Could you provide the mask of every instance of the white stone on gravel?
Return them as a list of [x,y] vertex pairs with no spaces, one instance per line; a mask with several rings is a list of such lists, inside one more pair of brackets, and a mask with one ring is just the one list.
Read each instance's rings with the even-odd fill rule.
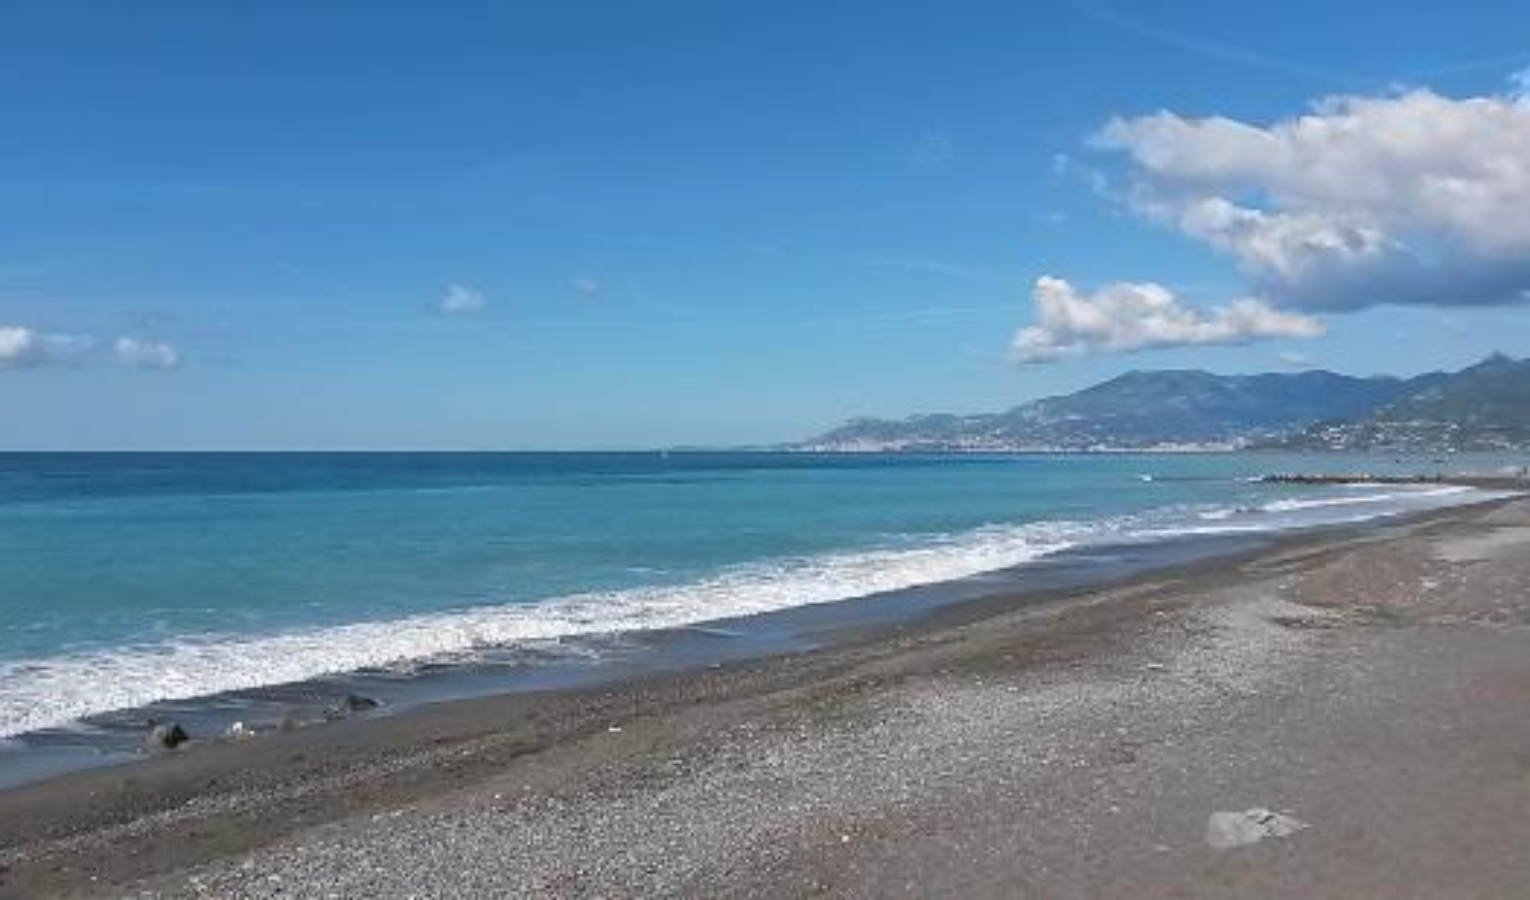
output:
[[1262,808],[1253,808],[1242,812],[1216,812],[1209,815],[1205,837],[1206,843],[1215,850],[1225,850],[1255,844],[1267,837],[1287,837],[1308,827],[1303,821]]

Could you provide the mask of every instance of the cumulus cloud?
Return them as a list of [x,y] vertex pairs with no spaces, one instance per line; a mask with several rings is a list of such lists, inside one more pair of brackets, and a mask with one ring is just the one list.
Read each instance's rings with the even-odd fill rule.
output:
[[482,311],[487,305],[485,295],[470,287],[456,283],[449,285],[439,304],[440,311],[449,315],[471,315]]
[[587,276],[575,278],[572,283],[573,288],[580,293],[589,296],[593,296],[599,293],[603,290],[603,285],[601,281],[592,277]]
[[89,349],[92,343],[90,338],[76,335],[41,333],[30,328],[15,326],[0,326],[0,370],[33,368],[74,362]]
[[1255,293],[1283,306],[1339,310],[1382,304],[1483,305],[1523,300],[1530,288],[1530,107],[1518,90],[1503,95],[1454,99],[1422,89],[1390,96],[1340,96],[1320,100],[1308,114],[1264,126],[1223,117],[1189,118],[1170,112],[1112,120],[1093,139],[1094,146],[1125,153],[1130,163],[1130,201],[1137,211],[1233,257],[1252,280]]
[[117,339],[114,346],[115,355],[120,363],[136,368],[150,370],[171,370],[179,367],[181,363],[180,353],[174,345],[166,342],[141,339],[129,336],[122,336]]
[[1092,293],[1082,293],[1062,278],[1042,277],[1036,281],[1033,294],[1038,324],[1021,329],[1014,338],[1013,359],[1022,364],[1044,363],[1093,352],[1127,352],[1164,347],[1247,343],[1257,339],[1314,337],[1324,333],[1323,323],[1311,317],[1277,310],[1261,300],[1246,297],[1205,311],[1185,303],[1166,287],[1152,283],[1115,283]]

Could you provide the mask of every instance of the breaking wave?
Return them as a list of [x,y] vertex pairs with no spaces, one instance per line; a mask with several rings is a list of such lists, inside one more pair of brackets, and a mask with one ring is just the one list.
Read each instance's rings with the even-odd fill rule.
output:
[[1177,509],[1090,522],[1045,522],[981,528],[957,534],[912,537],[901,547],[773,560],[735,567],[689,583],[570,595],[535,602],[474,607],[393,619],[260,635],[203,634],[155,643],[0,663],[0,738],[63,725],[94,714],[143,706],[156,701],[199,697],[378,667],[406,667],[434,661],[471,661],[475,652],[571,637],[672,628],[884,593],[1015,567],[1070,548],[1095,544],[1238,532],[1272,531],[1364,519],[1456,503],[1484,493],[1467,488],[1440,488],[1282,500],[1255,507]]

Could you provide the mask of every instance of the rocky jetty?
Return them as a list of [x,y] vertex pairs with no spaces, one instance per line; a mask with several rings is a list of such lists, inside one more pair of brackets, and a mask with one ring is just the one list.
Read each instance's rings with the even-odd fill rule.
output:
[[1257,480],[1261,483],[1307,485],[1385,484],[1432,484],[1446,482],[1444,475],[1410,475],[1326,474],[1276,473],[1263,476]]

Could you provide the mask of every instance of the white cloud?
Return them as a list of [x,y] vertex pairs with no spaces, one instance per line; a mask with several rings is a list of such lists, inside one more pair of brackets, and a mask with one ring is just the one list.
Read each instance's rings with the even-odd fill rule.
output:
[[0,370],[33,368],[50,365],[66,364],[75,361],[89,349],[92,343],[91,339],[83,336],[42,333],[26,327],[10,326],[0,326]]
[[440,302],[439,307],[442,312],[451,315],[471,315],[482,311],[487,305],[487,301],[484,295],[478,291],[470,287],[455,283],[448,286],[447,290]]
[[585,276],[576,278],[572,282],[572,286],[578,292],[587,296],[593,296],[599,293],[603,290],[603,284],[600,280],[590,277]]
[[179,367],[182,361],[178,349],[168,342],[146,340],[123,335],[116,340],[114,347],[115,355],[122,364],[141,369],[164,370],[171,370]]
[[1169,112],[1110,121],[1094,139],[1095,146],[1127,153],[1134,188],[1128,193],[1135,210],[1235,258],[1253,282],[1253,292],[1278,305],[1320,309],[1351,309],[1386,303],[1461,305],[1513,302],[1530,294],[1530,107],[1521,86],[1506,95],[1453,99],[1422,89],[1389,96],[1339,96],[1320,100],[1308,114],[1262,126],[1222,117],[1188,118]]
[[1243,298],[1207,311],[1185,304],[1166,287],[1151,283],[1115,283],[1090,294],[1081,293],[1065,280],[1044,276],[1037,280],[1033,294],[1037,311],[1037,325],[1021,329],[1014,338],[1013,359],[1022,364],[1044,363],[1092,352],[1127,352],[1155,348],[1194,345],[1237,344],[1265,338],[1315,337],[1324,333],[1323,323],[1311,317],[1283,312],[1255,298]]

